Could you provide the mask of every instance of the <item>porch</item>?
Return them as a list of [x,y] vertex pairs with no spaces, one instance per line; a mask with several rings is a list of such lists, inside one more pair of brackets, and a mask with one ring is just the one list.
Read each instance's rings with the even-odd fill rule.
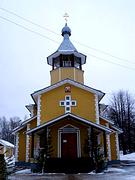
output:
[[[39,163],[43,165],[44,162],[44,170],[47,172],[64,172],[66,173],[89,172],[95,169],[96,163],[99,158],[107,159],[107,150],[106,137],[106,133],[108,133],[107,129],[96,127],[92,123],[90,124],[80,121],[76,118],[69,116],[65,118],[61,118],[60,121],[54,122],[40,127],[40,128],[30,131],[31,139],[31,152],[30,159],[34,159],[37,158]],[[34,168],[35,164],[32,164],[33,168]],[[42,163],[41,161],[42,158]]]

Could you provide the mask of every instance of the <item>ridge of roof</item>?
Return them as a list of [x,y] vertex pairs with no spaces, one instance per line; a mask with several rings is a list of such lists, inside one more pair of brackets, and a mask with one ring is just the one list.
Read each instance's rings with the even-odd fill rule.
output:
[[102,97],[106,94],[101,91],[88,86],[83,84],[67,78],[68,79],[65,79],[54,84],[45,88],[38,90],[31,94],[32,97],[34,97],[34,95],[41,93],[43,93],[56,88],[64,84],[68,83],[81,88],[91,92],[95,93],[95,92],[100,94],[101,95],[100,99],[101,101]]
[[107,131],[109,133],[113,131],[109,128],[100,124],[95,123],[89,120],[83,118],[74,114],[70,113],[65,113],[67,114],[64,114],[49,121],[45,123],[34,128],[27,131],[26,134],[30,134],[32,132],[44,127],[49,125],[60,120],[60,119],[64,118],[68,116],[70,116],[74,118],[78,119],[85,123],[92,125],[100,129]]

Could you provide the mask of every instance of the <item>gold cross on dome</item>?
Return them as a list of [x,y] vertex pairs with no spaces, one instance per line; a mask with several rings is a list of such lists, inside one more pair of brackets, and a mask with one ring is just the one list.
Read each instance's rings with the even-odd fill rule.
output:
[[64,18],[67,23],[68,19],[66,19],[70,17],[69,16],[66,12],[63,17],[64,17]]

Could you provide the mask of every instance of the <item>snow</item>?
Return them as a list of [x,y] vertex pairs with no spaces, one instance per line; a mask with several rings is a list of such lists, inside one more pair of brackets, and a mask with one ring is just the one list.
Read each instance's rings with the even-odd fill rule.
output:
[[[94,171],[93,171],[89,173],[87,174],[89,175],[93,175],[98,174]],[[102,173],[97,173],[100,174],[104,174],[104,172],[100,172]]]
[[109,168],[103,172],[108,173],[108,172],[111,173],[123,173],[128,172],[124,169],[116,168],[111,167]]
[[18,171],[14,174],[31,174],[31,169],[25,169],[23,170]]
[[0,139],[0,143],[1,145],[14,148],[14,145],[7,141]]
[[7,167],[12,166],[14,167],[15,165],[15,159],[14,155],[10,157],[5,157],[5,160],[7,164]]
[[[123,173],[128,172],[124,169],[111,167],[107,168],[109,169],[102,171],[104,172],[98,173],[99,174],[110,173]],[[87,174],[92,175],[98,174],[97,173],[95,171],[93,171]]]
[[120,154],[120,160],[124,160],[135,161],[135,151],[134,153],[123,155],[124,154]]

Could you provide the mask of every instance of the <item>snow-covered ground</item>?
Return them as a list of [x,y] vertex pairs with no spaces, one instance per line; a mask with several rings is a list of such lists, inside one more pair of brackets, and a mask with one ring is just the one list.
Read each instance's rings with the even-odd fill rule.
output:
[[135,161],[135,151],[134,153],[123,155],[124,154],[120,153],[120,160],[124,160]]
[[[94,171],[87,174],[83,174],[79,173],[78,175],[72,175],[80,178],[83,180],[88,180],[90,179],[95,180],[100,177],[101,180],[108,179],[110,179],[110,175],[112,180],[113,179],[116,180],[116,179],[123,180],[135,180],[135,173],[134,168],[135,170],[135,164],[134,166],[132,162],[131,165],[132,166],[124,166],[112,167],[108,167],[108,169],[101,173],[97,174]],[[25,180],[27,178],[28,180],[37,179],[41,178],[43,176],[44,178],[51,179],[53,178],[54,180],[57,179],[62,180],[68,177],[67,176],[65,173],[65,177],[63,174],[59,174],[59,178],[57,174],[55,176],[55,173],[49,173],[41,174],[35,173],[33,174],[30,169],[25,169],[23,170],[17,171],[14,175],[10,176],[9,180],[18,180],[20,177]],[[120,160],[133,161],[135,162],[135,153],[130,153],[132,154],[123,155],[121,152],[120,156]]]
[[25,170],[20,170],[15,173],[16,174],[31,174],[31,170],[29,169],[23,169]]

